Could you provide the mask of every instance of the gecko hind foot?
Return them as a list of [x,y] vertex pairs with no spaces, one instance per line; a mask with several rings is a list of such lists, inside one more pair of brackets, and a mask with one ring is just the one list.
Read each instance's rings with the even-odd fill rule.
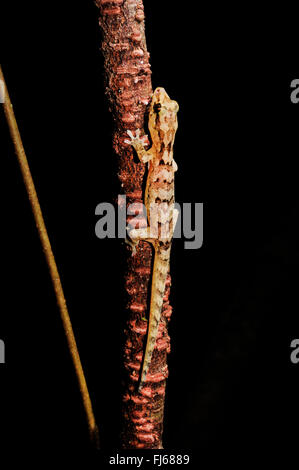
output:
[[[136,240],[136,241],[130,238],[128,234],[126,235],[125,241],[126,245],[130,246],[132,250],[132,256],[135,256],[138,244],[139,244],[139,240]],[[127,232],[129,232],[129,230],[127,227]]]

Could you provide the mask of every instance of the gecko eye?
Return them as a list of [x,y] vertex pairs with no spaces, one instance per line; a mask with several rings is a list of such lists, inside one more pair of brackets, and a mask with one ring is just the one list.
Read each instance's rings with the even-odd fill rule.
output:
[[155,113],[158,114],[160,112],[161,108],[161,103],[158,103],[154,104],[153,108]]

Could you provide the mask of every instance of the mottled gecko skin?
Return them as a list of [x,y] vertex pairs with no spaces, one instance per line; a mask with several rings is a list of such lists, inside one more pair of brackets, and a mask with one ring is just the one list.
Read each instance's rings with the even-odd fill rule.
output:
[[149,224],[147,228],[141,229],[134,229],[129,232],[130,239],[137,245],[140,239],[149,242],[153,245],[155,251],[152,280],[149,322],[146,347],[140,381],[139,390],[144,386],[156,341],[161,314],[166,281],[169,269],[171,246],[174,230],[178,215],[178,211],[174,207],[174,174],[177,169],[177,165],[173,158],[173,148],[176,131],[178,126],[177,119],[177,114],[179,107],[176,101],[171,100],[165,90],[159,87],[154,91],[150,106],[148,127],[151,135],[152,145],[150,149],[146,151],[144,142],[140,135],[140,130],[136,130],[136,138],[131,131],[127,131],[131,139],[126,141],[134,147],[140,160],[144,163],[148,162],[148,173],[144,201],[146,207]]

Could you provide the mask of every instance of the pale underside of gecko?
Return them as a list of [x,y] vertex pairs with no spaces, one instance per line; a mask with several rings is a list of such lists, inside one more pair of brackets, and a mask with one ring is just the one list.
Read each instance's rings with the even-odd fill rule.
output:
[[148,172],[144,200],[147,213],[148,224],[146,228],[129,230],[129,236],[135,246],[141,240],[151,243],[154,249],[154,259],[151,290],[150,308],[146,347],[143,362],[139,385],[139,392],[145,383],[157,337],[158,329],[160,321],[166,282],[169,269],[171,248],[173,233],[178,216],[178,211],[174,207],[174,174],[177,169],[177,165],[173,158],[173,148],[176,130],[178,126],[177,119],[177,114],[179,107],[176,101],[171,100],[165,90],[160,87],[154,91],[150,105],[148,126],[150,133],[152,145],[149,150],[145,150],[145,142],[140,136],[140,132],[138,128],[135,138],[131,131],[127,131],[130,137],[126,142],[132,145],[136,151],[139,158],[143,163],[148,163]]

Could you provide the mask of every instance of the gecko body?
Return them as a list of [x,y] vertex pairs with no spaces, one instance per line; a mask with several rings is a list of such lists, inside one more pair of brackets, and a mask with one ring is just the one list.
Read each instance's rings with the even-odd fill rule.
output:
[[141,130],[137,129],[135,138],[131,131],[127,131],[130,137],[126,142],[131,144],[135,149],[140,160],[144,163],[148,163],[148,170],[144,200],[148,221],[148,227],[140,229],[132,229],[129,233],[131,241],[136,245],[141,240],[151,243],[154,249],[154,259],[151,290],[150,307],[146,347],[143,362],[139,386],[139,391],[144,386],[156,341],[165,291],[166,281],[169,269],[171,246],[175,226],[178,216],[178,211],[174,207],[174,174],[177,169],[177,165],[173,158],[173,148],[176,130],[178,126],[177,121],[177,114],[179,107],[176,101],[171,100],[165,90],[159,87],[154,91],[149,110],[149,117],[148,126],[152,142],[151,148],[146,151],[144,142],[140,135]]

